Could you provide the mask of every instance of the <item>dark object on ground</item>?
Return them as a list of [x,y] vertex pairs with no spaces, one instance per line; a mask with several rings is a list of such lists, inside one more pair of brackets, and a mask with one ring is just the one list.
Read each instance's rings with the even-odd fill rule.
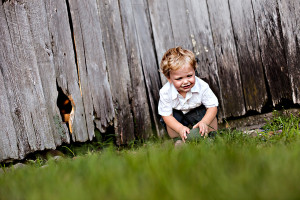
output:
[[[189,142],[194,141],[198,141],[204,138],[204,136],[201,136],[200,132],[199,134],[199,128],[193,128],[195,129],[191,129],[189,134],[187,134],[187,138],[186,141]],[[209,133],[208,136],[209,138],[213,138],[215,137],[217,133],[216,131],[213,131]],[[173,138],[173,141],[176,142],[177,140],[181,140],[181,138],[179,137]]]

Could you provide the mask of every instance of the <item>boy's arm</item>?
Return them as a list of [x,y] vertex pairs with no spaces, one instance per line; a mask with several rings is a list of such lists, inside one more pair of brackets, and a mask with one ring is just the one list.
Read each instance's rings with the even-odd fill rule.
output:
[[187,133],[188,134],[190,133],[190,129],[187,127],[183,125],[179,122],[171,115],[169,116],[162,116],[163,119],[167,126],[177,133],[178,133],[184,142],[187,137]]
[[208,125],[210,125],[216,116],[217,114],[217,107],[209,107],[211,108],[207,108],[206,114],[204,116],[201,121],[196,124],[196,125],[192,127],[195,128],[199,127],[200,131],[199,132],[201,135],[202,137],[203,135],[207,136],[208,132]]

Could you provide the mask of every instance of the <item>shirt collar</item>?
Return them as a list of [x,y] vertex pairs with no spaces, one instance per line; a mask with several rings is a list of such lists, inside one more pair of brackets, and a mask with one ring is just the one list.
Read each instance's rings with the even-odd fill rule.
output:
[[172,96],[172,100],[176,99],[179,94],[174,85],[170,83],[171,94]]
[[194,93],[199,93],[200,89],[198,82],[198,80],[196,76],[195,78],[195,85],[191,88],[191,92]]
[[[198,93],[200,90],[199,85],[197,83],[198,81],[196,77],[195,80],[195,84],[187,94],[186,98],[187,97],[190,98],[192,93]],[[177,91],[175,87],[171,82],[170,84],[171,94],[172,96],[172,100],[176,99],[178,96],[179,95],[180,95],[178,91]]]

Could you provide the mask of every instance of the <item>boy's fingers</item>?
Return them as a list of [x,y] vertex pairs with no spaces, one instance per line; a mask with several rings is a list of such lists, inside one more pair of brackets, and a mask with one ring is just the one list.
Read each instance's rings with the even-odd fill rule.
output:
[[185,140],[187,137],[186,133],[185,131],[181,138],[184,143],[185,141]]
[[206,136],[208,131],[204,128],[200,129],[199,134],[200,132],[201,136]]
[[182,136],[182,141],[185,142],[185,138],[183,137]]
[[206,131],[204,137],[205,138],[209,137],[208,136],[208,131]]
[[199,132],[201,135],[202,136],[203,136],[204,130],[204,128],[203,127],[199,127]]

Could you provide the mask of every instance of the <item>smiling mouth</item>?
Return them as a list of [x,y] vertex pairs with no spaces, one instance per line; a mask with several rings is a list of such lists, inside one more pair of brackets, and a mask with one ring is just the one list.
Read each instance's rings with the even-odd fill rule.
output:
[[185,85],[187,86],[182,86],[182,88],[186,89],[190,87],[190,85]]

